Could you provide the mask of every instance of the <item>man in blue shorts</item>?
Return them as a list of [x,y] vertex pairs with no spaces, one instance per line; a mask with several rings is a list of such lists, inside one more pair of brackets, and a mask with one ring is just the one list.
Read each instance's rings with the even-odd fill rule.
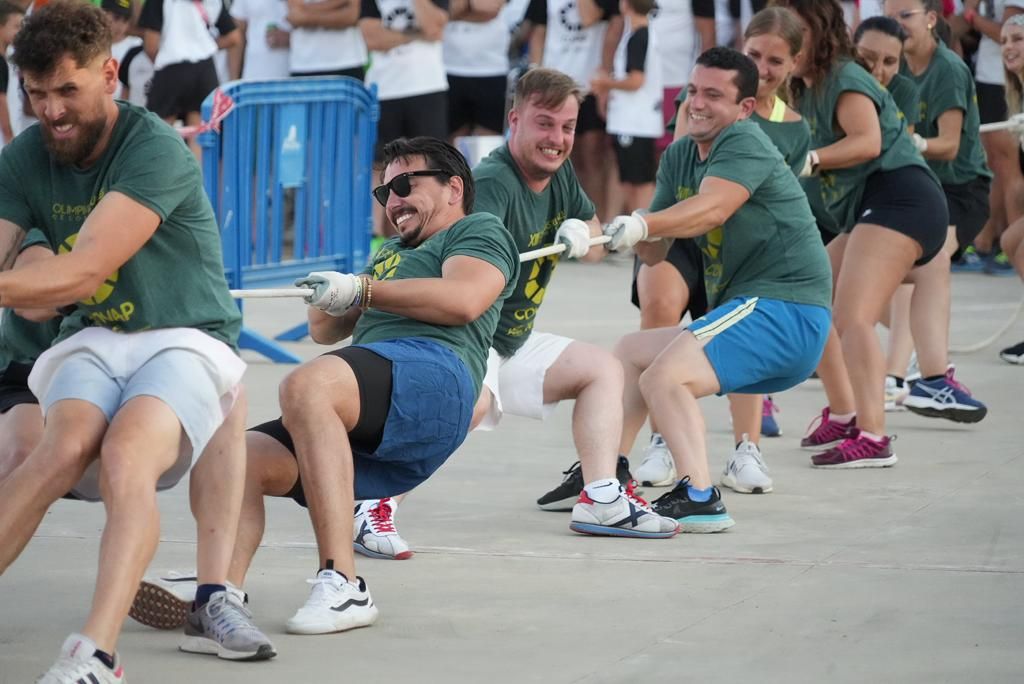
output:
[[495,215],[473,213],[474,183],[466,161],[455,148],[437,139],[422,137],[392,141],[384,147],[383,184],[373,191],[399,235],[384,243],[362,274],[313,273],[295,283],[315,290],[308,298],[311,337],[320,344],[336,344],[351,336],[354,344],[327,353],[292,372],[280,385],[281,418],[253,428],[247,435],[248,463],[245,503],[229,579],[240,587],[263,534],[265,496],[291,497],[310,511],[320,561],[309,599],[287,623],[288,632],[300,634],[330,633],[373,624],[378,613],[364,580],[356,576],[352,538],[352,513],[355,499],[379,499],[410,491],[430,476],[457,449],[466,436],[485,371],[489,346],[497,325],[502,303],[518,280],[519,264],[515,242]]
[[803,381],[812,373],[821,355],[830,326],[831,270],[803,191],[775,145],[749,117],[754,107],[759,75],[757,67],[743,54],[728,48],[712,48],[699,57],[688,86],[688,136],[672,144],[663,155],[658,172],[656,193],[649,211],[615,218],[606,229],[612,250],[636,246],[639,257],[649,264],[663,259],[671,242],[660,238],[696,238],[702,252],[709,312],[684,330],[674,327],[641,331],[622,338],[616,351],[626,370],[623,445],[631,445],[649,412],[663,432],[681,479],[675,488],[654,502],[654,511],[679,521],[684,532],[716,532],[734,525],[709,477],[704,421],[696,399],[712,394],[781,392]]

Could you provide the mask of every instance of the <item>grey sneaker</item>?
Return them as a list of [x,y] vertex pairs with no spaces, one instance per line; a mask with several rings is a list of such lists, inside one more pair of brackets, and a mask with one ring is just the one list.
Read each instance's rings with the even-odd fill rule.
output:
[[185,636],[179,647],[181,651],[216,655],[220,658],[232,660],[264,660],[276,656],[276,651],[272,643],[252,622],[252,615],[243,603],[243,594],[239,591],[230,589],[214,593],[207,604],[200,608],[191,610],[185,625]]

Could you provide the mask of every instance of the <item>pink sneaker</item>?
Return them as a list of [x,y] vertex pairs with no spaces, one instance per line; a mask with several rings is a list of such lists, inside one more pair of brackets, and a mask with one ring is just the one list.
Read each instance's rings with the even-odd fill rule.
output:
[[817,449],[830,446],[846,438],[848,434],[856,426],[856,418],[851,419],[847,424],[830,419],[830,410],[827,406],[816,420],[818,421],[816,427],[813,419],[806,435],[801,441],[801,448]]
[[819,468],[844,469],[875,467],[892,467],[898,460],[891,447],[892,438],[886,436],[880,442],[865,436],[858,428],[853,428],[845,439],[838,445],[824,452],[812,456],[812,466]]

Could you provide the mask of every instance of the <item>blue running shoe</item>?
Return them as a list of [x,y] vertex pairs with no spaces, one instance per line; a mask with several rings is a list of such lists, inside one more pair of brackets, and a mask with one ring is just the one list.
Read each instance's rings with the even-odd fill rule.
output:
[[763,399],[762,421],[761,428],[761,435],[767,437],[778,437],[782,435],[782,431],[774,417],[775,413],[779,412],[778,408],[774,403],[770,395],[765,395]]
[[1003,276],[1012,276],[1016,275],[1014,267],[1010,262],[1008,256],[1001,250],[991,252],[984,260],[983,272],[988,275]]
[[976,273],[984,271],[985,266],[985,257],[988,256],[980,253],[972,246],[968,246],[963,252],[960,258],[952,263],[951,268],[951,272],[972,272]]
[[684,477],[674,488],[657,499],[652,503],[651,508],[657,515],[675,519],[680,525],[680,531],[687,533],[713,533],[723,531],[732,527],[734,523],[721,500],[721,494],[717,487],[712,488],[711,498],[705,502],[695,502],[690,499],[688,493],[689,477]]
[[944,377],[934,380],[919,379],[912,387],[910,393],[904,401],[904,406],[911,412],[928,417],[935,417],[963,423],[975,423],[981,421],[987,413],[987,407],[972,397],[970,391],[954,378],[954,369],[950,368]]

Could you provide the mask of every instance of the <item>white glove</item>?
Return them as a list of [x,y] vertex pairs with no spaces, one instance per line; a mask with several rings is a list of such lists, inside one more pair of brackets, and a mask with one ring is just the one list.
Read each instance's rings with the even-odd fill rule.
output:
[[648,239],[648,226],[642,215],[636,211],[628,216],[623,215],[616,217],[604,227],[603,233],[611,238],[607,246],[610,251],[617,251],[621,249],[633,247],[636,243]]
[[294,280],[295,287],[313,288],[313,293],[304,297],[304,301],[309,305],[322,311],[332,316],[339,317],[360,300],[362,293],[362,282],[357,275],[329,271],[327,272],[313,272],[305,277]]
[[564,243],[567,249],[563,253],[567,258],[577,259],[586,255],[590,248],[590,226],[580,219],[572,218],[562,222],[555,235],[555,243]]
[[928,146],[927,140],[922,137],[917,133],[913,133],[912,136],[913,142],[918,151],[923,154],[927,150]]
[[813,176],[813,165],[812,158],[810,154],[806,155],[803,167],[798,176],[802,178]]

